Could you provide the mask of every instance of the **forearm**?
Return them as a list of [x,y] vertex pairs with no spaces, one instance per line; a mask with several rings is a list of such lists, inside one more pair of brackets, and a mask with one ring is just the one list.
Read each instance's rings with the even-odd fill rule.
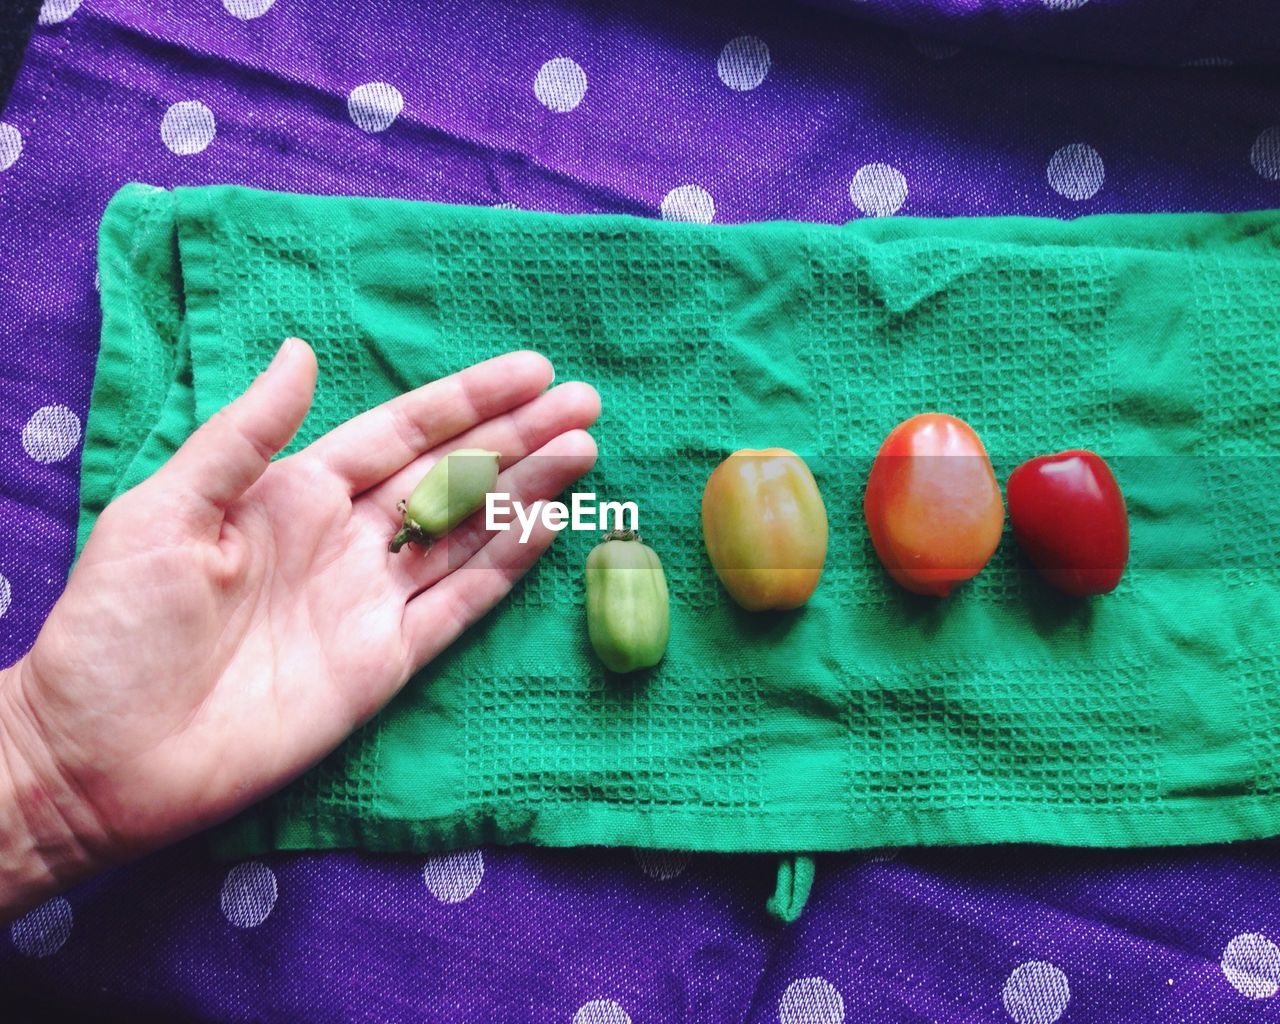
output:
[[6,922],[92,872],[92,861],[77,834],[75,812],[67,793],[56,782],[59,772],[40,734],[38,724],[28,712],[23,682],[25,660],[0,671],[0,922]]

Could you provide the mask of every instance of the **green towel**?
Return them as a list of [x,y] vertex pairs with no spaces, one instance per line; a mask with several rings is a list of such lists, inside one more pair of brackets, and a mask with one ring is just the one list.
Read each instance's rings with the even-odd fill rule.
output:
[[[785,223],[703,227],[614,216],[562,216],[377,199],[280,195],[232,187],[161,190],[129,185],[107,207],[99,239],[104,328],[84,451],[81,540],[107,500],[152,472],[198,424],[239,393],[288,334],[309,339],[321,364],[315,403],[295,449],[368,406],[501,351],[532,346],[603,394],[599,465],[580,488],[640,504],[643,536],[665,562],[672,600],[671,649],[654,672],[620,679],[604,673],[586,643],[581,570],[596,535],[566,532],[509,598],[322,765],[224,831],[223,852],[350,846],[384,850],[440,850],[483,843],[604,844],[696,850],[806,852],[891,845],[1012,842],[1129,846],[1220,841],[1280,834],[1280,620],[1276,456],[1280,451],[1280,214],[1112,216],[1078,219],[863,220],[842,227]],[[1110,458],[1128,498],[1133,532],[1131,569],[1115,594],[1082,602],[1057,595],[1037,580],[1008,533],[985,572],[944,601],[907,595],[884,576],[869,544],[859,502],[877,445],[899,420],[928,409],[964,417],[988,444],[1002,482],[1020,460],[1069,447],[1088,446]],[[819,480],[832,524],[822,585],[801,612],[765,616],[738,611],[718,584],[703,550],[697,515],[706,475],[731,450],[772,445],[801,452]],[[804,857],[780,871],[779,904],[802,901],[813,867]]]

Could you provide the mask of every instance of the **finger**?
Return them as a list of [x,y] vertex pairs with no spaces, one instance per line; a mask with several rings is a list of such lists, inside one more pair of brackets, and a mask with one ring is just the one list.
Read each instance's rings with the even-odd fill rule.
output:
[[[485,514],[482,509],[425,550],[412,545],[395,555],[389,555],[391,572],[408,595],[415,594],[437,583],[454,570],[465,565],[485,544],[503,534],[485,529]],[[522,459],[499,475],[496,492],[509,495],[512,502],[519,502],[527,507],[538,501],[547,501],[560,494],[586,472],[594,459],[584,461],[576,436],[564,441],[555,436],[535,454]],[[519,521],[512,521],[512,529],[519,531]]]
[[396,502],[406,498],[432,465],[450,451],[460,448],[479,448],[501,453],[500,467],[504,470],[562,433],[591,426],[599,416],[600,401],[595,389],[584,383],[569,382],[542,394],[507,414],[484,422],[411,463],[382,483],[361,495],[358,504],[377,511],[376,518],[391,524],[398,523],[400,515],[396,510]]
[[[412,599],[406,606],[404,617],[405,641],[413,656],[415,669],[425,664],[456,640],[461,633],[495,606],[557,536],[539,522],[526,543],[520,543],[518,531],[499,533],[463,565],[436,584]],[[561,436],[543,450],[558,461],[574,463],[579,476],[595,463],[596,445],[586,432],[576,431]]]
[[425,385],[367,411],[332,430],[307,448],[308,455],[317,459],[344,481],[353,496],[379,483],[437,445],[471,427],[529,401],[549,385],[554,375],[550,362],[538,353],[523,351],[496,357]]
[[220,510],[239,498],[261,476],[274,456],[288,444],[300,426],[310,406],[316,381],[317,367],[315,355],[307,343],[297,338],[286,338],[267,369],[241,395],[202,424],[155,475],[152,479],[186,498]]

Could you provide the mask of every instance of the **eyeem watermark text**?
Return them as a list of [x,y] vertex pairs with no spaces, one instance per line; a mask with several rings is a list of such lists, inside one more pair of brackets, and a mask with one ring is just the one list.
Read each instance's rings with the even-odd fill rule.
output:
[[518,525],[520,530],[519,543],[526,543],[539,522],[549,530],[558,532],[567,528],[576,531],[601,531],[622,530],[639,531],[639,512],[636,502],[597,501],[595,492],[574,492],[568,505],[558,501],[540,501],[527,505],[519,501],[513,501],[509,493],[492,492],[487,495],[485,527],[490,531],[509,531]]

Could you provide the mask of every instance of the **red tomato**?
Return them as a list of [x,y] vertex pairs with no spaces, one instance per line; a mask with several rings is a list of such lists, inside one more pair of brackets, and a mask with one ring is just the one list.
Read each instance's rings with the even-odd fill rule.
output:
[[987,453],[976,433],[964,421],[948,415],[932,413],[915,416],[896,426],[881,446],[870,473],[863,508],[874,548],[891,577],[914,593],[947,596],[955,585],[973,577],[984,567],[997,547],[1003,526],[1004,512],[1000,491]]
[[1113,474],[1103,459],[1090,451],[1074,450],[1039,457],[1022,464],[1010,476],[1007,489],[1010,515],[1016,537],[1037,570],[1055,587],[1076,596],[1107,593],[1116,587],[1126,567],[1129,550],[1129,529],[1125,501]]

